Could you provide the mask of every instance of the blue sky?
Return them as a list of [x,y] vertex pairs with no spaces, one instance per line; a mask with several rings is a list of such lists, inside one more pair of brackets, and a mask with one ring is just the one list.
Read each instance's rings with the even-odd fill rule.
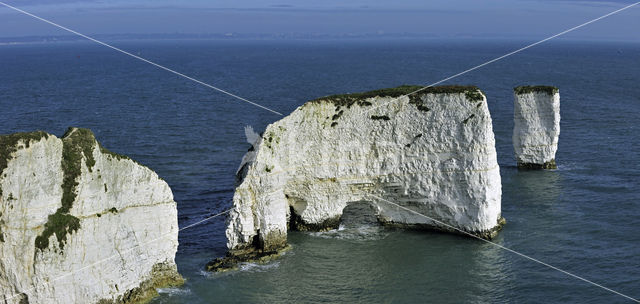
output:
[[[298,0],[246,0],[242,1],[220,0],[210,1],[142,0],[2,0],[7,3],[87,34],[121,34],[178,33],[207,34],[231,33],[250,34],[324,34],[335,35],[348,34],[403,33],[444,37],[499,37],[533,39],[545,37],[634,2],[624,0],[611,2],[597,1],[529,0],[439,0],[421,1],[413,0],[377,1],[355,0],[349,1],[327,0],[322,1]],[[572,33],[567,38],[584,39],[640,41],[640,5]],[[63,31],[0,6],[0,37],[12,37],[36,35],[65,35]]]

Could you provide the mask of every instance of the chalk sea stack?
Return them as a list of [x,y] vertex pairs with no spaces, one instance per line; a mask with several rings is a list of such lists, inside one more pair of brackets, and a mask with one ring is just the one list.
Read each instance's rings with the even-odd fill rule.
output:
[[169,186],[151,170],[124,156],[110,152],[99,144],[90,130],[71,127],[62,138],[43,132],[19,133],[0,136],[0,295],[0,303],[135,303],[147,300],[157,294],[156,287],[181,284],[184,280],[178,273],[174,259],[178,244],[178,229],[176,204]]
[[[253,146],[243,160],[226,231],[228,255],[208,263],[207,270],[226,270],[239,261],[269,258],[287,247],[287,230],[319,231],[337,228],[344,210],[348,205],[367,203],[374,210],[378,221],[382,224],[400,227],[456,231],[429,218],[437,220],[472,234],[488,239],[494,236],[504,222],[501,216],[501,183],[491,119],[485,96],[476,86],[452,86],[430,87],[409,96],[402,96],[423,87],[403,86],[394,88],[354,94],[328,96],[307,102],[286,117],[268,126],[263,134],[252,141]],[[420,216],[376,197],[382,198],[429,217]]]
[[514,88],[514,120],[513,143],[518,168],[523,169],[556,169],[557,167],[555,159],[560,131],[560,98],[558,88],[550,86],[522,86]]

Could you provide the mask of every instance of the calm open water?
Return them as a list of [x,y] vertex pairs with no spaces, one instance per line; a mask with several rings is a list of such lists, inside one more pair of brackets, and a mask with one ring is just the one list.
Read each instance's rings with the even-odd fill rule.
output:
[[[568,42],[556,39],[463,76],[450,83],[478,85],[486,93],[493,120],[503,185],[502,213],[508,222],[495,242],[640,299],[640,128],[640,44]],[[40,129],[61,136],[69,125],[90,128],[107,149],[130,156],[153,169],[170,184],[178,204],[181,227],[230,208],[235,172],[248,145],[244,141],[243,127],[250,124],[259,131],[279,117],[100,46],[86,42],[67,43],[0,46],[0,130],[2,134]],[[225,253],[224,219],[219,218],[181,232],[177,261],[180,271],[188,280],[183,288],[164,290],[152,303],[302,303],[306,302],[381,303],[429,302],[440,303],[479,303],[500,302],[523,303],[630,303],[623,298],[480,241],[454,235],[361,227],[323,233],[290,233],[293,250],[267,265],[244,265],[241,271],[212,275],[201,271],[206,262]],[[407,84],[428,84],[518,48],[526,42],[498,41],[395,40],[275,41],[113,41],[119,47],[287,114],[307,100],[330,94],[361,91]],[[518,172],[511,147],[513,104],[512,87],[524,84],[546,84],[560,87],[562,119],[557,171]]]

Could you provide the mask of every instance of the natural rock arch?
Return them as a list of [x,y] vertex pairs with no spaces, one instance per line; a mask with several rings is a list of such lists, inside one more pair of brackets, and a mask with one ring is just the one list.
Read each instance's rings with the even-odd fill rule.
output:
[[[400,227],[425,228],[451,231],[451,227],[485,238],[494,236],[501,225],[501,186],[491,119],[485,96],[477,87],[449,86],[427,88],[404,86],[396,88],[348,95],[331,96],[308,102],[286,117],[268,126],[262,135],[251,140],[252,148],[243,159],[239,173],[241,177],[235,192],[226,232],[229,261],[253,259],[274,254],[287,247],[287,230],[321,230],[338,228],[344,209],[353,202],[383,198],[375,203],[379,221]],[[221,269],[231,264],[219,259],[208,265],[207,269]],[[420,89],[418,94],[404,95]]]

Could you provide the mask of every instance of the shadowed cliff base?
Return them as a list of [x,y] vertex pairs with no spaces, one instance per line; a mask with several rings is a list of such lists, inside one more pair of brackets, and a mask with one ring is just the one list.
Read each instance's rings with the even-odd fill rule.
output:
[[492,228],[488,230],[480,231],[476,231],[462,232],[458,230],[447,227],[430,225],[428,224],[409,224],[390,222],[385,222],[381,224],[387,228],[399,229],[416,230],[432,231],[458,235],[466,237],[474,236],[483,239],[487,240],[491,240],[496,237],[503,227],[507,222],[504,217],[500,217],[497,222],[497,225]]
[[[305,223],[292,207],[289,227],[291,231],[312,232],[321,232],[334,230],[343,228],[355,228],[378,225],[390,230],[398,229],[403,230],[429,231],[439,233],[453,234],[465,237],[469,237],[474,236],[486,240],[490,240],[497,236],[499,232],[507,222],[503,216],[499,218],[496,226],[489,230],[481,231],[472,231],[464,233],[458,230],[442,226],[438,226],[426,224],[411,224],[383,221],[375,212],[374,208],[367,210],[373,204],[367,203],[356,203],[346,207],[341,217],[329,219],[319,224],[313,224]],[[223,272],[237,270],[242,263],[253,263],[264,264],[272,261],[278,258],[284,253],[292,249],[291,245],[285,242],[281,247],[273,247],[267,250],[260,246],[259,236],[255,236],[251,245],[241,248],[229,251],[225,257],[217,258],[207,263],[204,268],[208,271],[217,272]]]
[[528,163],[522,163],[518,162],[517,167],[521,170],[536,170],[553,169],[557,169],[557,165],[554,158],[550,161],[542,164]]

